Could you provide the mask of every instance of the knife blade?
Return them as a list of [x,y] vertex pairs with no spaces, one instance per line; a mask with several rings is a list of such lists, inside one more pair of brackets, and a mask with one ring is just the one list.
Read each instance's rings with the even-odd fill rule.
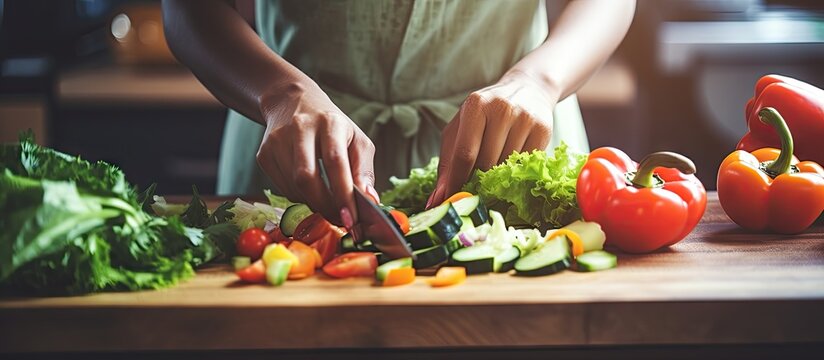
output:
[[[374,245],[386,256],[391,259],[410,257],[416,261],[416,256],[413,252],[401,233],[384,212],[359,189],[353,186],[353,190],[357,209],[357,213],[358,223],[353,226],[358,229],[348,229],[352,234],[355,241],[360,242],[367,240],[371,240]],[[319,172],[326,187],[331,192],[331,188],[329,181],[322,159],[318,159]]]

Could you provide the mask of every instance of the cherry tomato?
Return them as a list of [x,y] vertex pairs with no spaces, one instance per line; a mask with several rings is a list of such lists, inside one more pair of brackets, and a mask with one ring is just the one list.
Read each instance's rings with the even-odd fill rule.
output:
[[236,244],[237,251],[239,255],[249,257],[253,262],[261,257],[266,246],[272,242],[268,234],[264,231],[258,228],[250,228],[241,233]]
[[410,230],[410,227],[407,215],[399,210],[390,210],[389,212],[392,216],[394,220],[399,226],[403,235],[407,234]]
[[236,275],[243,281],[249,283],[261,283],[265,281],[266,277],[266,268],[262,260],[258,260],[246,267],[236,271]]
[[323,266],[323,270],[327,275],[338,278],[343,278],[361,276],[373,276],[378,265],[377,259],[373,252],[352,252],[338,256]]
[[315,250],[309,246],[299,241],[294,241],[288,246],[288,250],[298,257],[298,264],[292,266],[289,272],[288,279],[292,280],[305,278],[314,274],[316,266]]

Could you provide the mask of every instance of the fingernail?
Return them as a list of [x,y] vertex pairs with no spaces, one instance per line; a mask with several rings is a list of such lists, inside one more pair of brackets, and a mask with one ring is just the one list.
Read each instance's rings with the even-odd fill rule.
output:
[[367,185],[366,190],[369,195],[373,197],[373,198],[377,204],[381,204],[380,198],[377,192],[373,186],[371,185]]
[[340,210],[340,217],[343,224],[348,230],[351,230],[354,224],[353,219],[351,213],[347,207],[342,207]]
[[426,203],[425,208],[425,209],[429,209],[433,200],[433,198],[435,194],[434,190],[430,195]]

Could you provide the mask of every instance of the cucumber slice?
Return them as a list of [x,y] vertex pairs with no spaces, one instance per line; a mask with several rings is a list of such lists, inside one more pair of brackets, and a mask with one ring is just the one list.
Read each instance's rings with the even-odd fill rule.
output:
[[359,243],[355,243],[355,247],[357,251],[370,252],[378,252],[380,251],[374,243],[370,240],[365,240]]
[[613,268],[617,266],[617,256],[602,250],[596,250],[579,255],[576,259],[577,267],[579,270],[586,271],[598,271]]
[[384,281],[390,270],[400,268],[408,267],[412,267],[413,263],[411,257],[407,257],[405,258],[401,258],[389,261],[377,267],[376,272],[376,280],[381,283]]
[[[409,217],[410,232],[406,237],[412,246],[414,236],[425,236],[431,239],[433,233],[438,241],[432,245],[442,244],[453,238],[461,229],[463,223],[451,203],[445,203],[439,206]],[[420,234],[425,231],[431,231],[432,234]]]
[[356,244],[352,235],[348,233],[341,238],[341,251],[345,253],[358,251]]
[[413,261],[413,267],[416,269],[422,269],[432,267],[445,262],[448,260],[448,254],[446,248],[442,244],[428,248],[412,252],[417,256],[417,260]]
[[234,270],[237,271],[251,265],[251,258],[244,256],[235,256],[231,258],[231,262]]
[[439,238],[431,229],[427,228],[423,228],[413,232],[410,229],[410,233],[406,234],[404,237],[407,242],[413,250],[418,250],[428,248],[437,245],[441,243]]
[[464,198],[453,203],[452,204],[455,208],[458,215],[469,218],[474,226],[478,226],[489,221],[487,208],[485,206],[478,195],[475,195],[470,197]]
[[292,236],[298,224],[308,217],[313,213],[309,207],[304,204],[295,204],[288,207],[284,212],[279,225],[283,234],[286,236]]
[[457,237],[455,237],[444,245],[444,246],[449,254],[451,254],[460,249],[466,247]]
[[267,280],[271,285],[275,286],[279,286],[283,284],[286,280],[290,271],[292,265],[292,261],[286,260],[277,260],[272,262],[267,266],[265,275]]
[[495,269],[495,258],[497,253],[494,247],[482,245],[474,245],[476,246],[465,247],[454,252],[451,257],[451,264],[465,267],[468,274],[475,274],[493,272]]
[[517,247],[514,246],[498,254],[494,259],[494,272],[507,272],[513,269],[515,264],[521,255],[521,250]]
[[516,261],[514,267],[518,275],[527,276],[532,276],[549,275],[564,270],[570,266],[570,258],[569,245],[564,237],[557,237],[538,245],[530,253]]
[[462,225],[460,229],[460,232],[471,231],[475,229],[475,227],[470,217],[466,216],[461,216]]

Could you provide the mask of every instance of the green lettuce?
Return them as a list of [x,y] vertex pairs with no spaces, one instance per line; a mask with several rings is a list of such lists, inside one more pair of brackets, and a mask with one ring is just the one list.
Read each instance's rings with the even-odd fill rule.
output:
[[424,210],[425,205],[428,198],[434,189],[437,178],[438,157],[433,157],[425,167],[412,169],[408,178],[402,179],[394,176],[390,178],[393,188],[382,193],[381,196],[381,201],[385,204],[402,210],[408,214],[412,214]]
[[538,150],[530,152],[514,153],[507,158],[505,162],[494,167],[487,171],[477,171],[475,175],[465,186],[464,190],[480,195],[488,207],[503,213],[507,224],[514,226],[529,226],[543,229],[562,227],[580,218],[580,211],[576,199],[576,186],[577,178],[586,159],[586,155],[568,153],[568,146],[563,143],[554,149],[554,156],[549,156],[546,152]]

